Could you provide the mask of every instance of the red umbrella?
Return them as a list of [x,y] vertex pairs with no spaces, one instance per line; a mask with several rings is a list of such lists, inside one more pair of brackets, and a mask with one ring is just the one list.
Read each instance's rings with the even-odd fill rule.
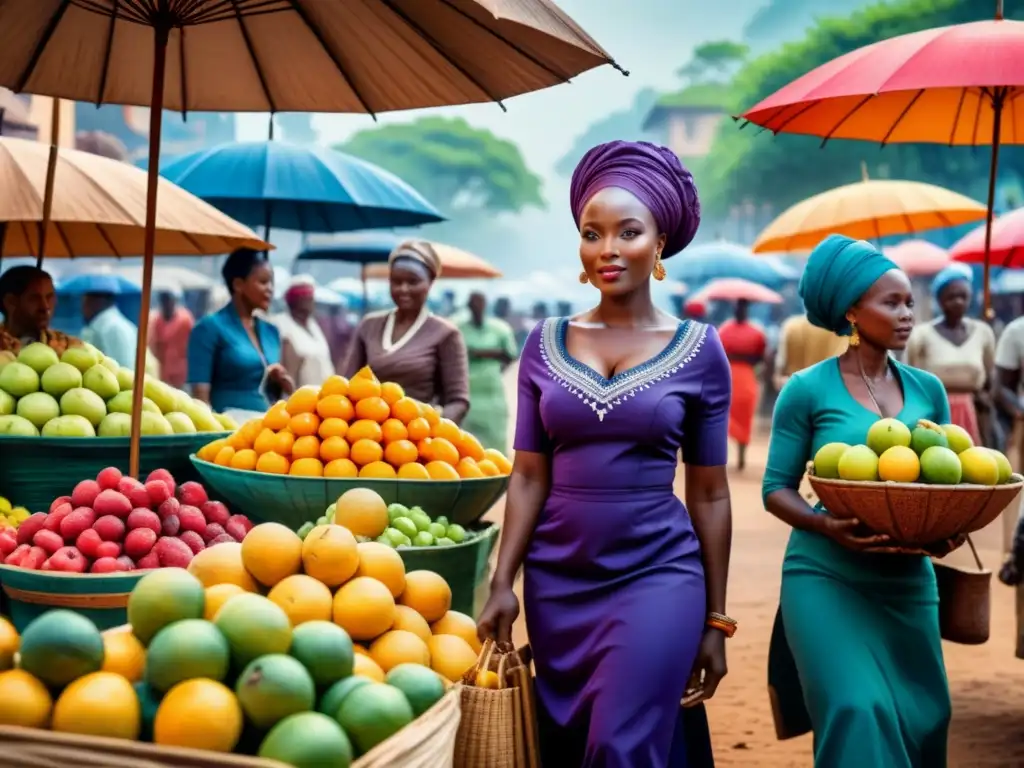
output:
[[[992,225],[989,249],[991,261],[1002,267],[1017,268],[1024,268],[1024,209],[1018,209],[996,219]],[[950,256],[955,260],[960,262],[981,263],[985,261],[986,243],[986,227],[980,226],[960,239],[950,250]]]
[[940,247],[928,241],[917,239],[907,239],[894,246],[884,249],[885,255],[893,261],[909,276],[921,276],[934,275],[950,264],[952,259],[949,253]]
[[[852,51],[809,72],[760,102],[742,117],[775,133],[783,132],[819,136],[826,140],[840,138],[877,141],[883,143],[936,143],[971,146],[989,144],[993,146],[988,195],[987,232],[991,232],[999,143],[1024,144],[1024,61],[1024,22],[1003,20],[1003,0],[996,0],[996,19],[926,30],[896,37]],[[985,259],[985,307],[990,310],[989,275],[990,259]]]
[[745,300],[751,302],[757,302],[775,304],[782,303],[783,299],[780,294],[759,284],[740,278],[722,278],[712,280],[690,298],[687,303],[704,303],[712,301],[732,301]]

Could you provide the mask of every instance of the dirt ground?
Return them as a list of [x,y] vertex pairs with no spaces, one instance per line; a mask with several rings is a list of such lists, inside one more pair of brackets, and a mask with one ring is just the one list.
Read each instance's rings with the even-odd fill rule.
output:
[[[760,498],[760,484],[767,451],[767,437],[761,434],[748,453],[748,468],[742,473],[733,470],[730,479],[734,528],[729,587],[729,613],[740,622],[740,630],[728,645],[729,674],[708,707],[718,766],[752,768],[803,768],[812,766],[810,736],[781,742],[776,739],[766,692],[766,669],[769,640],[779,594],[781,563],[789,529],[764,510]],[[991,639],[982,646],[943,644],[954,709],[950,743],[950,768],[1024,768],[1024,660],[1015,659],[1015,593],[993,578]],[[998,571],[1002,534],[998,522],[973,538],[986,567]],[[516,629],[517,643],[526,642],[526,625],[521,620]],[[500,522],[504,510],[500,505],[488,516]],[[970,554],[960,551],[952,556],[960,563]],[[510,371],[510,396],[514,391],[514,371]],[[676,487],[682,493],[681,473]]]

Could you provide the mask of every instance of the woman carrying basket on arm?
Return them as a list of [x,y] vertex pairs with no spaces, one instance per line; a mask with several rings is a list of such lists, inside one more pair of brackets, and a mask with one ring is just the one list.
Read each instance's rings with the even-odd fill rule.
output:
[[[807,463],[823,445],[834,442],[862,444],[871,425],[885,415],[913,426],[921,418],[944,424],[949,421],[949,406],[942,383],[932,374],[895,362],[888,353],[905,348],[914,324],[913,297],[908,277],[870,244],[833,234],[813,250],[799,287],[811,323],[850,338],[848,351],[794,374],[781,391],[775,409],[768,461],[762,485],[766,509],[793,527],[783,565],[781,615],[788,644],[773,637],[769,664],[781,669],[785,661],[776,657],[791,653],[799,679],[775,688],[777,711],[793,711],[792,698],[802,695],[814,734],[815,765],[821,768],[938,768],[946,765],[946,746],[951,707],[940,642],[937,589],[933,567],[925,553],[907,554],[886,537],[861,530],[857,521],[837,519],[821,508],[811,508],[797,491]],[[943,556],[959,542],[939,542],[929,553]]]
[[[736,624],[724,614],[731,531],[731,506],[726,470],[730,382],[728,362],[714,327],[661,314],[651,300],[651,278],[664,279],[663,258],[679,253],[692,239],[699,223],[699,204],[692,176],[669,149],[645,143],[611,142],[590,150],[572,175],[571,207],[580,232],[581,279],[601,292],[598,306],[575,317],[542,320],[527,338],[520,364],[514,466],[509,487],[503,536],[490,598],[479,619],[480,637],[508,641],[520,606],[512,587],[520,565],[524,565],[524,602],[536,669],[542,764],[556,768],[704,768],[712,763],[709,734],[702,709],[683,711],[680,706],[710,698],[726,672],[724,645]],[[686,465],[686,505],[673,494],[679,449]]]

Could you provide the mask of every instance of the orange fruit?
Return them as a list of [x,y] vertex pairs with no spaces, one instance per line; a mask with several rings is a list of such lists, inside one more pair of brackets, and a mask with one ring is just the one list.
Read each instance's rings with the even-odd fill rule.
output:
[[324,466],[324,477],[339,478],[354,478],[358,476],[358,469],[354,463],[347,458],[344,458],[331,461]]
[[362,653],[356,652],[354,656],[353,672],[353,676],[360,676],[369,678],[374,681],[380,683],[385,683],[385,676],[383,671],[372,658],[369,657],[368,653]]
[[476,663],[478,655],[469,644],[461,637],[456,635],[438,634],[433,636],[428,643],[428,648],[431,658],[431,668],[440,675],[449,680],[458,681]]
[[243,563],[241,544],[225,542],[200,551],[193,559],[186,570],[208,588],[223,584],[233,584],[248,592],[255,593],[259,591],[259,587],[253,576],[247,571]]
[[419,456],[423,461],[428,462],[433,460],[432,447],[433,439],[428,437],[421,440],[417,443],[417,448]]
[[430,654],[426,642],[415,634],[405,630],[390,630],[375,640],[369,648],[370,656],[381,668],[386,673],[403,662],[428,666],[430,662]]
[[348,422],[343,419],[336,417],[328,417],[322,421],[318,430],[318,434],[320,438],[325,440],[332,437],[344,438],[348,430]]
[[381,424],[383,442],[388,443],[398,440],[403,440],[408,438],[408,431],[404,423],[394,418],[389,418]]
[[425,480],[430,479],[430,476],[424,465],[417,462],[411,462],[400,466],[397,473],[398,478],[402,479]]
[[387,505],[379,494],[369,488],[353,488],[342,494],[335,503],[335,523],[346,528],[356,535],[375,538],[383,534],[389,524]]
[[424,417],[417,417],[407,422],[408,438],[414,442],[418,442],[430,436],[431,428],[429,423]]
[[425,467],[427,472],[431,479],[436,480],[459,480],[459,474],[451,464],[441,461],[430,461]]
[[302,562],[306,574],[333,589],[346,582],[355,575],[359,565],[359,554],[355,537],[351,530],[339,523],[315,526],[308,534],[303,543],[302,552]]
[[[428,642],[433,634],[429,625],[423,617],[418,613],[409,607],[402,605],[396,605],[395,614],[395,621],[392,629],[409,631],[421,638],[424,642]],[[404,590],[404,572],[403,570],[402,586]]]
[[[399,597],[405,588],[405,566],[401,556],[395,549],[384,544],[372,541],[357,544],[357,548],[359,563],[355,576],[365,576],[376,579],[387,586],[395,598]],[[395,627],[400,629],[405,627]]]
[[419,407],[415,400],[404,396],[393,402],[384,397],[391,407],[392,416],[400,420],[403,424],[407,424],[420,415]]
[[323,476],[324,472],[324,466],[319,458],[308,457],[294,460],[289,470],[289,474],[294,476],[317,477]]
[[246,439],[245,435],[240,432],[235,432],[226,439],[226,444],[232,447],[237,451],[253,447],[252,446],[252,442]]
[[236,451],[229,464],[233,468],[243,470],[254,470],[258,459],[258,454],[253,450],[248,448]]
[[273,451],[283,456],[290,456],[295,442],[295,435],[289,431],[281,431],[276,436]]
[[486,449],[484,452],[485,459],[489,459],[498,467],[500,474],[507,475],[511,473],[513,466],[512,462],[499,451],[495,449]]
[[240,546],[243,566],[259,583],[267,587],[272,587],[286,577],[302,572],[302,553],[303,541],[296,533],[283,524],[277,523],[264,523],[253,527]]
[[457,448],[461,457],[468,457],[475,461],[479,461],[485,458],[484,449],[482,445],[477,438],[465,430],[461,430],[458,440],[454,442],[455,447]]
[[431,461],[442,461],[455,466],[459,461],[459,453],[454,444],[447,439],[442,437],[436,437],[431,440],[429,449]]
[[349,382],[345,377],[338,375],[331,375],[323,383],[319,392],[319,396],[321,400],[331,396],[343,396],[347,395]]
[[352,378],[349,383],[349,392],[348,396],[354,403],[364,399],[380,397],[381,391],[381,384],[375,379],[362,378],[357,376]]
[[453,446],[459,441],[461,434],[461,430],[452,420],[441,418],[438,422],[432,425],[432,429],[431,436],[435,438],[443,438],[449,441]]
[[423,403],[420,403],[421,416],[426,419],[431,426],[432,427],[436,426],[441,420],[441,414],[431,405]]
[[153,743],[160,745],[195,748],[215,752],[232,752],[240,739],[244,720],[243,712],[233,691],[222,684],[207,678],[196,678],[179,683],[170,690],[161,701],[156,713],[153,725]]
[[331,395],[319,401],[317,405],[317,412],[320,417],[325,419],[332,418],[338,418],[347,421],[351,421],[354,417],[355,411],[352,403],[346,395]]
[[225,447],[227,443],[226,439],[217,439],[203,446],[197,453],[198,458],[208,462],[213,462],[221,448]]
[[320,418],[317,414],[310,412],[304,412],[293,416],[289,422],[289,430],[298,437],[316,435],[320,425]]
[[319,389],[311,386],[306,386],[295,390],[292,395],[288,398],[286,406],[287,410],[293,417],[297,415],[307,413],[311,414],[316,412],[319,399]]
[[460,459],[456,466],[456,470],[459,476],[464,479],[468,479],[481,478],[485,476],[477,464],[472,458],[466,457]]
[[389,464],[383,461],[373,461],[361,467],[359,474],[359,478],[389,479],[393,479],[397,477],[396,470]]
[[432,634],[439,635],[454,635],[462,638],[471,646],[476,653],[480,653],[482,645],[478,637],[476,621],[468,615],[460,612],[450,610],[430,626]]
[[263,427],[262,422],[262,417],[250,419],[239,428],[238,432],[244,436],[251,446],[255,439],[261,431]]
[[293,627],[309,621],[331,621],[333,608],[333,597],[329,587],[309,575],[299,573],[288,576],[277,582],[267,595],[268,599],[278,605],[287,615]]
[[384,459],[390,464],[395,467],[400,467],[406,464],[417,461],[418,455],[418,451],[414,443],[408,440],[397,440],[387,444],[384,451]]
[[342,437],[329,437],[320,444],[320,458],[325,462],[332,462],[339,459],[347,459],[350,453],[350,448],[348,442]]
[[134,684],[142,679],[145,666],[145,648],[131,631],[108,631],[103,633],[104,657],[102,671],[120,674]]
[[256,467],[256,471],[272,474],[287,474],[289,470],[290,464],[289,459],[273,451],[262,454],[259,458]]
[[277,433],[269,428],[263,428],[254,441],[253,448],[257,454],[262,454],[274,450],[275,448]]
[[319,458],[320,454],[320,440],[314,436],[304,436],[296,439],[292,447],[291,456],[292,460],[308,458]]
[[379,383],[379,381],[371,368],[367,365],[358,370],[352,378],[355,379],[368,379]]
[[388,419],[390,415],[390,408],[386,402],[379,396],[375,397],[370,396],[356,402],[355,409],[356,417],[360,419],[368,419],[378,423],[382,423]]
[[367,439],[361,439],[356,441],[351,445],[350,452],[350,458],[356,465],[363,466],[380,461],[383,457],[383,450],[380,444],[374,441]]
[[283,429],[287,426],[291,416],[286,407],[285,403],[281,402],[271,407],[264,416],[262,426],[273,431],[278,431]]
[[477,462],[477,466],[486,477],[493,477],[498,476],[501,474],[499,469],[493,461],[489,459],[484,459]]
[[437,622],[451,609],[452,595],[450,587],[445,579],[435,572],[426,570],[415,570],[407,573],[405,587],[399,599],[400,604],[410,607],[422,616],[429,622]]
[[393,406],[397,402],[405,397],[404,389],[398,384],[394,382],[384,382],[381,386],[381,396],[389,406]]
[[230,446],[226,445],[220,449],[214,459],[214,463],[223,466],[229,466],[235,454],[235,449]]
[[383,438],[383,431],[381,425],[374,421],[365,419],[361,419],[350,424],[346,434],[346,438],[351,444],[363,439],[370,440],[374,442],[381,442]]
[[356,577],[343,584],[335,594],[333,602],[333,621],[347,631],[353,640],[362,641],[372,640],[392,628],[395,616],[395,601],[387,586],[375,579],[367,577]]
[[205,588],[205,597],[204,618],[208,621],[213,621],[217,613],[224,604],[233,597],[240,594],[245,594],[247,590],[237,584],[231,583],[221,583]]

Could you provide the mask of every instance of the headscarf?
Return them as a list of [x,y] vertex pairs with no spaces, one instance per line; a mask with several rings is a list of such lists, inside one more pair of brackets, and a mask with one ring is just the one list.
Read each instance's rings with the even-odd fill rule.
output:
[[933,279],[931,285],[932,294],[936,302],[938,303],[940,295],[945,288],[952,283],[959,281],[963,281],[967,282],[969,288],[969,292],[973,293],[973,273],[967,265],[960,263],[954,263],[941,270]]
[[291,279],[285,293],[284,298],[287,304],[291,304],[296,301],[315,297],[315,282],[312,276],[308,275],[295,275]]
[[798,292],[804,304],[808,320],[815,326],[829,330],[841,336],[850,335],[852,328],[845,314],[884,273],[900,268],[869,243],[833,233],[824,239],[811,253],[798,287]]
[[412,267],[415,272],[417,268],[422,272],[426,272],[425,276],[428,280],[432,281],[441,275],[442,267],[440,258],[431,244],[423,240],[407,240],[398,245],[390,254],[388,260],[389,267],[393,266],[397,261],[401,267]]
[[583,209],[592,196],[606,187],[617,187],[632,193],[649,209],[660,230],[667,238],[662,257],[667,258],[683,250],[694,238],[700,222],[700,206],[698,192],[692,175],[682,164],[677,155],[668,148],[647,142],[631,142],[618,140],[596,146],[586,153],[573,172],[570,189],[570,206],[578,228]]

